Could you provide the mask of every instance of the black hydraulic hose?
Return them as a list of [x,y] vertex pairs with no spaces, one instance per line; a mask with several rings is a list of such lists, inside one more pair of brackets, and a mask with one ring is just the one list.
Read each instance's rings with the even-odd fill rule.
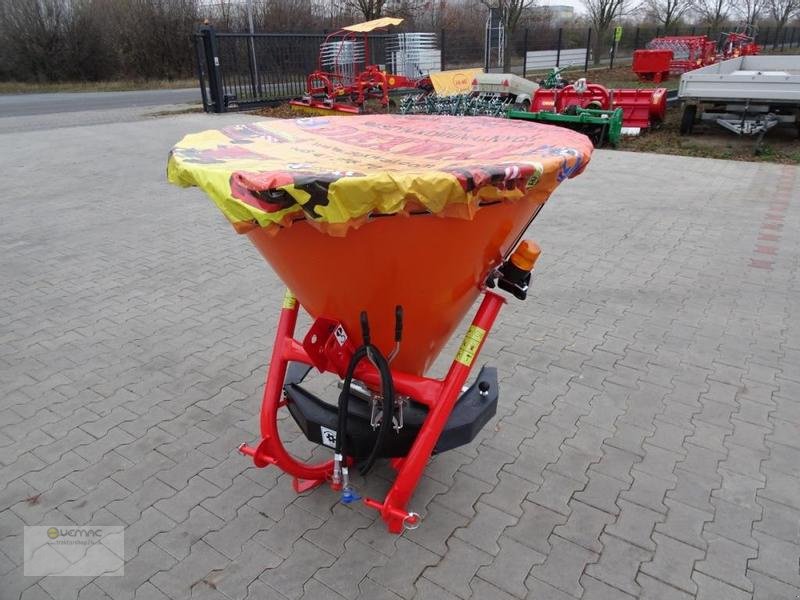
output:
[[[371,344],[369,324],[366,313],[361,312],[361,321],[363,344],[354,353],[348,365],[338,403],[338,422],[335,452],[345,458],[346,454],[347,422],[349,401],[353,375],[356,368],[363,359],[368,358],[373,362],[379,372],[381,379],[381,388],[383,395],[383,413],[380,426],[374,443],[370,453],[359,469],[361,475],[366,475],[373,466],[391,425],[394,411],[395,398],[393,382],[388,361],[376,346]],[[402,308],[398,306],[396,310],[396,319],[395,338],[399,343],[402,330]]]
[[388,362],[375,346],[368,346],[373,353],[372,358],[381,376],[381,389],[383,396],[383,412],[380,426],[374,443],[371,451],[365,462],[360,465],[359,470],[362,476],[367,474],[374,464],[378,454],[391,427],[394,413],[395,398],[393,382]]
[[367,346],[361,346],[356,350],[351,359],[346,372],[338,402],[338,423],[335,450],[336,454],[344,455],[346,450],[345,444],[347,424],[347,414],[353,374],[359,362],[367,357]]

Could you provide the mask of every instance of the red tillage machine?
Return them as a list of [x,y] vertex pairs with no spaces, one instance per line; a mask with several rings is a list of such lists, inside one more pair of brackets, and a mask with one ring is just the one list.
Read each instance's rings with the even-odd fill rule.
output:
[[[485,117],[367,115],[343,119],[335,117],[264,121],[186,136],[170,153],[167,176],[174,184],[202,187],[238,231],[246,236],[291,290],[284,295],[261,406],[261,435],[254,445],[242,444],[239,450],[260,467],[278,468],[292,476],[298,493],[328,482],[346,504],[359,499],[353,469],[365,474],[377,459],[388,459],[398,474],[384,498],[364,498],[364,504],[378,510],[392,533],[419,526],[421,516],[409,508],[417,485],[431,456],[470,442],[494,414],[498,400],[497,370],[483,366],[471,384],[464,386],[498,315],[509,296],[522,300],[527,295],[539,249],[535,242],[519,241],[558,184],[581,173],[589,162],[593,144],[583,135],[558,127]],[[483,297],[444,378],[424,374],[478,297]],[[316,463],[293,456],[281,440],[277,417],[286,410],[309,441],[318,445]],[[319,398],[302,382],[311,369],[341,381],[338,399]],[[296,335],[300,306],[315,320],[305,335]]]
[[534,94],[530,109],[531,112],[547,111],[563,113],[573,106],[592,109],[609,110],[621,108],[623,112],[623,127],[645,129],[658,125],[664,120],[666,113],[666,88],[644,89],[609,89],[599,84],[583,83],[579,81],[559,89],[551,89],[539,88]]

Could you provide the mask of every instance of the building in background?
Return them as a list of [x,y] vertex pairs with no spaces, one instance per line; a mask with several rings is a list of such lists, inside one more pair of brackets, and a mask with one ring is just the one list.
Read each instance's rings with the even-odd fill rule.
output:
[[556,24],[561,24],[573,21],[575,17],[575,7],[570,5],[556,4],[550,5],[541,5],[533,7],[533,12],[537,20],[546,21]]

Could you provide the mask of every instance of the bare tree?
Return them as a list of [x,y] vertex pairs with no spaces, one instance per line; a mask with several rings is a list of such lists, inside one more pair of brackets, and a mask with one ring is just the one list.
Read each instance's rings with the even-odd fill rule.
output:
[[734,5],[747,26],[752,27],[755,25],[761,14],[768,4],[768,0],[738,0]]
[[362,15],[365,21],[376,19],[382,16],[383,10],[387,3],[387,0],[344,0],[344,6],[356,11]]
[[768,0],[768,8],[771,16],[776,24],[776,34],[774,39],[777,40],[779,35],[786,25],[789,20],[800,15],[800,0]]
[[693,6],[693,10],[699,17],[702,22],[714,30],[718,29],[727,21],[730,8],[729,0],[694,0]]
[[656,19],[664,25],[665,31],[676,25],[687,12],[692,8],[693,0],[645,0],[645,5]]
[[592,25],[595,32],[594,53],[594,64],[599,65],[606,37],[613,21],[623,15],[627,8],[627,4],[628,0],[583,0],[585,6],[588,14],[589,20]]
[[491,8],[499,8],[501,12],[506,29],[510,37],[516,31],[522,16],[527,10],[534,6],[536,0],[481,0],[481,4]]

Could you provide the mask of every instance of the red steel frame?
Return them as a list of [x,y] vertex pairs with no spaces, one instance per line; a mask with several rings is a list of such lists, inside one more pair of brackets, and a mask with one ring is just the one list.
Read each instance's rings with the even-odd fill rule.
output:
[[[428,414],[407,456],[391,461],[398,473],[394,482],[383,502],[365,497],[365,504],[379,511],[390,532],[401,533],[404,527],[417,525],[419,517],[406,508],[470,372],[472,364],[483,346],[485,335],[468,366],[455,358],[443,380],[392,371],[393,382],[397,393],[411,397],[429,408]],[[277,427],[277,411],[286,404],[283,398],[283,387],[289,361],[313,364],[301,343],[293,338],[300,304],[287,294],[288,299],[281,311],[272,356],[265,383],[261,413],[261,429],[262,441],[255,448],[242,444],[238,450],[244,454],[252,457],[256,467],[274,465],[293,476],[295,491],[301,492],[331,480],[333,460],[311,465],[301,462],[289,454],[282,444]],[[487,290],[471,324],[488,333],[506,300],[502,296]],[[368,361],[362,361],[353,377],[371,386],[378,386],[381,379],[376,369]]]

